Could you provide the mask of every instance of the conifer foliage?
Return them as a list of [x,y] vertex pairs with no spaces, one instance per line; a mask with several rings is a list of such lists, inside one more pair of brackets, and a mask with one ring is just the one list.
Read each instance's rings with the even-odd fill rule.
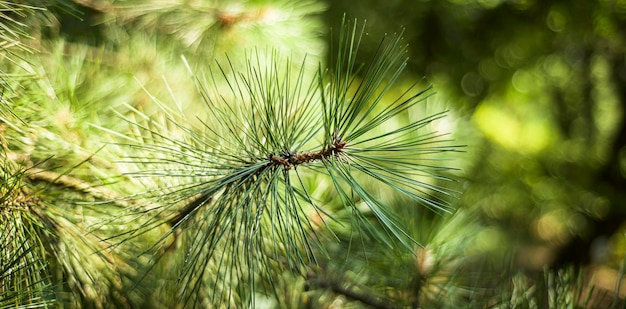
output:
[[[0,0],[0,304],[0,308],[252,308],[405,307],[416,308],[619,307],[621,293],[605,294],[593,287],[586,270],[567,268],[531,272],[521,270],[511,247],[470,207],[452,211],[460,187],[473,182],[451,182],[456,173],[450,160],[462,149],[443,128],[455,121],[432,97],[434,87],[405,69],[409,62],[402,32],[379,36],[367,33],[381,27],[351,18],[322,22],[323,1],[247,0]],[[485,202],[501,204],[497,209],[511,208],[498,191]],[[460,203],[484,200],[470,186]],[[446,4],[444,12],[456,17],[450,8],[483,4]],[[622,258],[617,277],[623,277],[626,261]],[[322,38],[329,26],[331,38],[327,44]],[[423,23],[430,29],[433,12]]]
[[[364,60],[358,52],[366,24],[346,19],[335,32],[340,44],[329,47],[330,60],[326,66],[319,58],[323,46],[314,38],[320,27],[304,17],[324,8],[313,0],[290,6],[290,1],[243,1],[239,7],[228,1],[181,1],[165,6],[154,1],[55,1],[51,3],[24,0],[13,3],[0,1],[1,43],[0,175],[0,307],[58,307],[128,308],[133,307],[242,307],[264,302],[280,306],[290,300],[295,306],[308,301],[288,294],[306,291],[305,281],[332,257],[335,245],[365,249],[368,242],[400,255],[410,255],[417,244],[398,217],[390,200],[405,199],[409,208],[423,207],[438,212],[450,212],[449,200],[456,192],[447,188],[449,168],[439,160],[460,149],[431,127],[447,113],[421,114],[421,105],[433,92],[421,79],[405,88],[397,83],[408,61],[401,33],[382,37],[375,56]],[[98,21],[84,33],[64,26],[64,19]],[[275,47],[266,39],[290,26],[298,42],[285,33]],[[209,11],[211,18],[200,24],[183,22],[176,16],[202,16]],[[158,73],[167,72],[165,87],[152,88]],[[163,56],[151,60],[148,52],[152,47]],[[265,38],[256,48],[251,38]],[[245,51],[231,46],[242,41]],[[187,77],[176,76],[182,67]],[[168,44],[157,44],[164,37]]]
[[[251,301],[257,280],[272,281],[283,267],[304,274],[308,266],[316,264],[316,255],[323,251],[322,234],[334,236],[333,223],[347,224],[358,233],[364,232],[393,248],[399,243],[409,250],[415,242],[402,229],[388,206],[378,198],[374,188],[387,186],[427,207],[440,211],[450,211],[442,196],[453,193],[446,188],[430,184],[428,178],[439,177],[445,168],[432,165],[433,154],[458,150],[444,142],[440,135],[422,129],[445,114],[440,113],[388,130],[379,130],[429,96],[430,86],[420,90],[412,86],[389,104],[388,92],[406,64],[405,48],[399,34],[383,38],[376,56],[363,64],[357,63],[358,46],[365,29],[355,22],[345,22],[339,32],[340,42],[331,68],[310,70],[305,61],[297,68],[274,52],[253,51],[243,71],[229,63],[218,64],[203,75],[196,75],[196,83],[207,111],[207,117],[199,117],[201,131],[191,128],[173,112],[168,120],[183,133],[172,138],[162,131],[163,125],[140,114],[145,122],[132,122],[139,128],[140,136],[128,145],[141,155],[128,158],[126,162],[140,166],[133,176],[175,178],[176,185],[152,189],[142,197],[160,206],[146,213],[155,217],[130,234],[138,235],[165,220],[172,226],[170,234],[184,233],[185,260],[179,275],[180,295],[185,303],[201,301],[194,295],[212,289],[211,304],[228,300],[236,288],[245,302]],[[343,222],[324,206],[328,201],[315,196],[307,186],[307,178],[328,184],[329,195],[349,213],[348,222]],[[146,214],[143,206],[139,210],[141,217]],[[312,225],[320,221],[323,230]],[[367,215],[373,215],[376,224]],[[355,78],[358,70],[362,77]]]

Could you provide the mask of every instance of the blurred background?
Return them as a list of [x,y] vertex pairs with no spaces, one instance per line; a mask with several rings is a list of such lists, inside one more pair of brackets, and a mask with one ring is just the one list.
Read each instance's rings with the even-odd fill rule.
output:
[[[400,27],[405,27],[404,36],[410,47],[410,71],[414,78],[425,76],[437,89],[437,98],[452,110],[452,131],[456,140],[468,145],[467,151],[460,159],[462,196],[458,202],[459,211],[480,223],[476,244],[500,262],[511,259],[513,267],[529,273],[575,265],[596,273],[592,277],[610,290],[616,287],[616,278],[621,275],[625,256],[626,184],[626,118],[626,44],[626,1],[587,1],[480,0],[472,1],[393,1],[332,1],[324,17],[329,25],[347,12],[349,16],[367,19],[373,47],[379,34],[397,32]],[[623,299],[626,290],[622,287],[619,293]]]
[[624,220],[626,216],[625,164],[626,128],[624,103],[626,99],[625,35],[626,1],[496,1],[361,1],[357,7],[350,2],[332,2],[325,16],[329,22],[340,18],[343,13],[367,19],[370,33],[394,32],[401,27],[406,27],[404,35],[410,46],[410,70],[416,79],[423,75],[436,86],[438,98],[453,110],[453,131],[456,139],[469,146],[462,159],[463,191],[459,208],[472,212],[497,235],[488,236],[496,248],[518,251],[521,264],[532,269],[569,264],[608,263],[616,267],[624,253]]
[[[623,281],[626,253],[626,0],[572,1],[502,0],[271,1],[267,0],[233,1],[82,0],[41,2],[24,0],[16,3],[45,8],[21,14],[3,14],[4,25],[24,30],[25,51],[4,45],[3,83],[17,89],[2,96],[16,108],[1,111],[6,123],[10,113],[61,136],[62,143],[41,133],[20,132],[29,138],[7,138],[10,150],[42,160],[67,143],[92,151],[100,147],[94,123],[116,130],[115,109],[130,104],[150,113],[150,101],[142,86],[159,98],[176,97],[176,103],[186,107],[197,98],[180,56],[184,54],[191,68],[202,68],[227,54],[234,62],[245,61],[245,49],[270,46],[290,53],[297,63],[305,53],[309,62],[326,62],[332,28],[338,28],[343,17],[366,20],[367,28],[359,54],[364,60],[374,55],[382,35],[401,31],[409,49],[409,64],[401,84],[423,79],[434,85],[437,94],[427,102],[429,111],[451,110],[435,129],[450,133],[455,143],[467,146],[447,164],[459,169],[449,174],[458,181],[447,185],[462,193],[450,200],[457,212],[444,215],[404,206],[407,201],[397,200],[396,205],[411,233],[422,245],[411,255],[394,255],[367,243],[368,250],[345,258],[347,249],[338,245],[328,251],[339,258],[323,263],[308,280],[293,279],[284,284],[283,303],[268,302],[268,306],[328,308],[353,307],[481,307],[574,307],[607,308],[624,306],[626,287]],[[43,77],[37,82],[23,82],[17,73]],[[167,78],[169,87],[163,87],[163,77]],[[33,94],[27,101],[23,93]]]
[[[410,47],[410,71],[415,79],[424,76],[438,89],[437,97],[452,109],[455,118],[451,120],[455,138],[469,147],[462,158],[463,190],[459,208],[475,213],[481,222],[489,226],[494,246],[506,250],[517,250],[526,267],[540,269],[546,265],[605,263],[618,266],[624,253],[624,222],[626,211],[625,169],[626,123],[624,118],[626,97],[625,37],[626,1],[489,1],[388,1],[332,2],[324,16],[328,23],[338,20],[345,11],[350,16],[368,19],[370,37],[378,38],[379,34],[395,32],[401,27],[405,28],[404,36]],[[375,46],[376,38],[367,46]]]

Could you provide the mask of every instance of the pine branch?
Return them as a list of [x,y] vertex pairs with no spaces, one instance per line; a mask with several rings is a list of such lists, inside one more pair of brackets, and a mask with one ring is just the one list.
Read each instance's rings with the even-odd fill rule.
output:
[[100,201],[110,201],[122,207],[130,207],[131,203],[123,199],[125,198],[118,193],[105,187],[94,187],[93,185],[76,178],[40,168],[29,168],[28,178],[33,181],[40,181],[59,186],[69,189],[84,193]]
[[[0,305],[11,304],[18,307],[20,304],[44,307],[69,301],[81,301],[82,305],[98,307],[106,303],[111,303],[125,307],[129,306],[131,293],[123,294],[123,281],[127,280],[132,272],[119,258],[115,253],[106,250],[106,245],[93,233],[86,230],[82,225],[90,219],[88,207],[81,207],[77,214],[74,202],[85,204],[92,199],[76,194],[78,192],[108,200],[112,196],[107,196],[83,182],[72,177],[40,168],[41,164],[32,165],[27,156],[9,155],[2,149],[0,160],[0,266]],[[46,189],[42,189],[41,183],[47,184]],[[105,206],[101,204],[98,210],[102,211]],[[14,294],[10,291],[21,291]]]
[[[185,48],[179,50],[191,57],[199,57],[203,63],[209,54],[211,58],[223,56],[220,48],[236,43],[237,47],[286,46],[294,53],[305,51],[312,53],[323,49],[318,38],[321,33],[321,24],[314,16],[325,9],[325,5],[318,1],[300,1],[296,3],[288,1],[257,2],[227,1],[188,1],[176,0],[167,2],[150,0],[144,0],[131,3],[116,4],[111,12],[120,21],[162,36],[170,36],[173,40],[169,43],[178,43]],[[229,49],[228,53],[232,56],[237,50]],[[194,51],[190,56],[189,50]]]
[[367,306],[374,308],[386,309],[397,308],[388,303],[385,303],[375,298],[345,287],[340,284],[335,282],[331,280],[321,280],[312,278],[308,278],[307,282],[313,287],[325,289],[329,289],[333,292],[337,294],[342,295],[352,300],[358,301]]
[[[230,60],[204,75],[195,75],[197,88],[208,110],[207,118],[199,120],[199,129],[190,126],[191,121],[164,107],[169,124],[165,124],[140,113],[129,119],[141,133],[128,145],[137,153],[124,163],[135,166],[136,171],[128,174],[140,177],[156,177],[173,182],[161,189],[153,187],[140,197],[161,205],[150,211],[152,218],[128,237],[136,237],[164,220],[173,228],[161,241],[182,230],[186,245],[186,261],[179,275],[181,301],[188,306],[197,306],[202,300],[201,291],[213,290],[207,301],[213,303],[252,302],[259,279],[271,283],[278,266],[302,273],[307,266],[317,261],[316,255],[325,251],[320,241],[323,232],[311,223],[318,217],[332,236],[335,232],[329,223],[346,224],[359,233],[369,234],[395,250],[398,244],[411,250],[415,242],[403,229],[391,209],[381,201],[368,182],[376,182],[438,211],[448,211],[449,205],[438,195],[450,196],[456,193],[427,179],[449,180],[440,173],[448,168],[428,163],[439,154],[458,151],[458,147],[446,145],[439,134],[417,132],[443,116],[439,114],[406,124],[396,122],[399,117],[427,98],[430,87],[417,92],[411,87],[390,103],[387,96],[406,64],[405,49],[398,34],[382,40],[377,54],[361,71],[356,62],[358,43],[364,30],[347,21],[340,33],[340,43],[334,65],[327,73],[320,67],[313,76],[307,76],[306,60],[297,68],[290,59],[282,60],[276,52],[270,52],[267,60],[258,49],[250,54],[246,70],[238,70]],[[328,203],[311,194],[305,183],[306,177],[313,175],[329,185],[340,208],[332,211],[321,206]],[[334,215],[345,211],[349,222],[342,222]],[[147,207],[138,207],[137,214],[143,216]],[[386,125],[395,125],[396,129],[384,130]]]

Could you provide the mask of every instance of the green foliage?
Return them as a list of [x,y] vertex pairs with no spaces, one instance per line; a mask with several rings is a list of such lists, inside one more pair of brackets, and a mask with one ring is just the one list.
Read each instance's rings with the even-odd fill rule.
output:
[[0,214],[2,218],[2,241],[0,249],[1,255],[0,259],[2,267],[0,271],[0,307],[5,308],[14,306],[18,307],[22,305],[45,306],[53,300],[50,274],[47,269],[45,254],[41,238],[48,232],[45,227],[38,223],[36,214],[30,211],[32,201],[30,201],[27,192],[23,192],[22,183],[23,171],[15,171],[4,161],[2,168],[0,182],[1,187]]
[[[273,307],[280,308],[487,308],[618,308],[624,303],[623,156],[626,93],[619,87],[626,79],[623,44],[626,15],[621,2],[441,1],[299,1],[20,0],[0,3],[0,308],[62,307],[87,308]],[[369,25],[346,22],[328,33],[344,14],[367,19]],[[458,144],[469,144],[468,153],[459,154]]]
[[[429,88],[417,91],[412,86],[390,103],[380,107],[405,65],[405,49],[398,34],[381,40],[380,53],[365,65],[363,79],[355,79],[354,71],[360,69],[355,57],[363,30],[347,22],[341,31],[336,66],[327,71],[319,67],[317,75],[307,76],[312,71],[304,60],[299,67],[292,67],[289,59],[281,59],[277,53],[254,50],[245,71],[238,71],[230,61],[226,67],[219,64],[196,81],[207,110],[207,117],[199,117],[199,130],[188,126],[193,120],[179,119],[182,111],[170,111],[164,123],[156,122],[140,112],[135,122],[139,135],[127,142],[132,151],[127,163],[137,165],[138,170],[129,174],[141,177],[175,178],[174,182],[163,179],[164,189],[151,188],[145,197],[157,206],[147,213],[156,219],[147,221],[139,230],[130,232],[131,239],[165,220],[172,228],[170,236],[182,231],[187,258],[179,274],[180,292],[184,303],[196,308],[203,300],[197,295],[211,291],[207,301],[211,304],[252,301],[259,275],[272,288],[276,276],[286,268],[304,274],[308,266],[317,263],[317,255],[324,250],[321,234],[325,228],[329,235],[338,239],[330,225],[341,224],[357,235],[364,232],[394,249],[396,241],[409,249],[415,244],[399,225],[391,211],[365,183],[378,182],[432,209],[448,211],[447,202],[434,194],[452,194],[445,187],[429,184],[429,177],[446,178],[440,174],[446,167],[428,165],[438,154],[456,149],[441,143],[436,134],[422,133],[421,129],[442,116],[436,115],[405,124],[395,119],[423,101]],[[332,200],[319,199],[305,184],[308,178],[327,184]],[[324,205],[330,203],[342,205],[347,218],[338,218]],[[394,122],[395,130],[381,132],[376,128]],[[146,210],[142,205],[138,215],[145,216]],[[176,134],[167,133],[171,127],[178,129]],[[316,221],[324,226],[322,230],[312,224]],[[374,227],[370,216],[378,221]]]
[[[90,209],[77,209],[77,203],[89,201],[83,191],[88,191],[86,185],[73,178],[42,169],[37,164],[27,169],[15,164],[12,152],[8,154],[3,153],[2,179],[2,199],[0,205],[0,212],[2,216],[2,279],[0,289],[0,303],[3,307],[47,307],[62,302],[78,307],[107,303],[124,306],[129,302],[128,295],[121,295],[121,282],[128,270],[123,262],[110,253],[104,253],[104,247],[95,234],[85,234],[85,228],[81,221],[90,219],[85,215]],[[64,190],[55,189],[50,186],[62,186]]]

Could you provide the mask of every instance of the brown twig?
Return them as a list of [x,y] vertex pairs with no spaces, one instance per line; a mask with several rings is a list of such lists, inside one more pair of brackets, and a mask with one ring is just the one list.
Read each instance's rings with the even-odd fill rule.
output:
[[47,170],[31,167],[28,171],[27,177],[33,181],[40,181],[82,192],[99,200],[109,201],[122,206],[129,206],[129,203],[125,201],[121,196],[112,190],[102,187],[98,188],[88,183],[76,178]]
[[279,156],[273,155],[275,154],[270,154],[268,158],[271,162],[277,165],[283,165],[287,171],[291,169],[291,168],[301,164],[308,163],[321,160],[335,156],[339,156],[343,151],[347,144],[347,143],[336,138],[336,141],[331,145],[317,152],[307,152],[301,153],[295,152],[285,151]]
[[396,308],[396,307],[388,303],[383,302],[367,295],[361,294],[354,290],[342,286],[334,281],[317,279],[313,278],[309,278],[308,283],[312,286],[329,289],[333,292],[344,296],[352,300],[358,301],[364,304],[373,308],[388,309]]

